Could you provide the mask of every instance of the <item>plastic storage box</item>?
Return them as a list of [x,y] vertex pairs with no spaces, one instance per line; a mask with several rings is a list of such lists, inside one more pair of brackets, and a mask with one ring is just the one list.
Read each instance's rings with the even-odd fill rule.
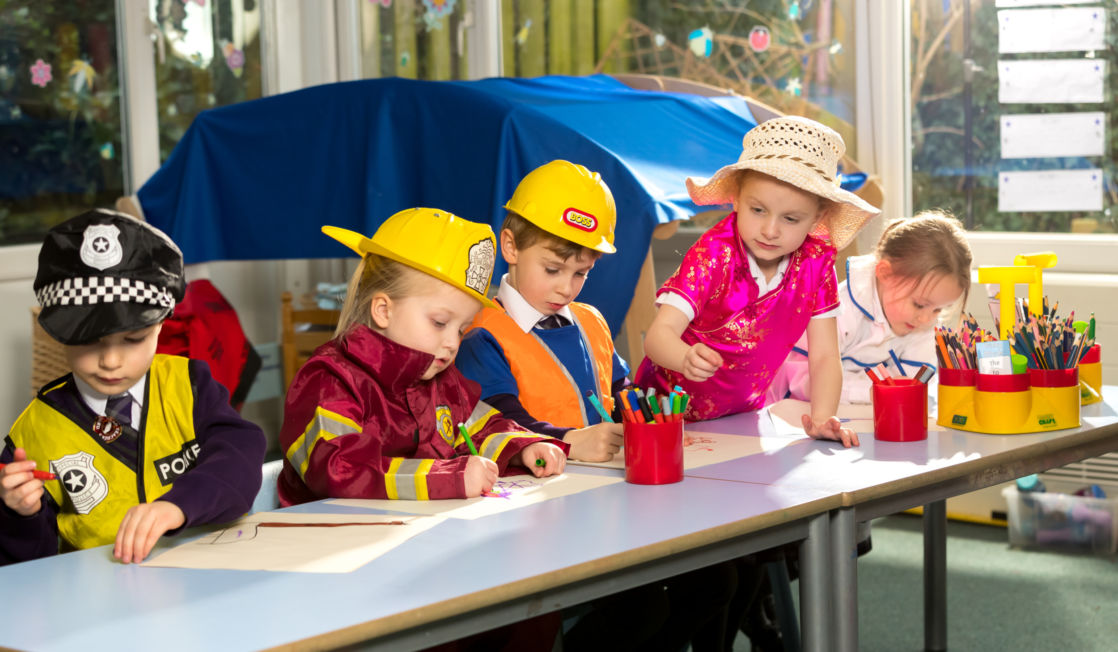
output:
[[1007,505],[1009,545],[1025,547],[1050,547],[1113,555],[1118,547],[1118,499],[1085,497],[1061,493],[1020,492],[1013,486],[1002,489]]

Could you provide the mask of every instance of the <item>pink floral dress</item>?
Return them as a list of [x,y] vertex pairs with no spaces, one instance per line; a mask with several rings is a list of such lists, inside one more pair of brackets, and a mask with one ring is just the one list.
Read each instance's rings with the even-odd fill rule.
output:
[[667,392],[678,384],[691,395],[685,417],[691,420],[709,419],[760,408],[765,404],[766,392],[776,372],[806,328],[811,317],[834,309],[838,304],[836,275],[834,269],[836,251],[829,243],[811,236],[791,255],[783,280],[777,288],[762,296],[750,271],[747,250],[736,233],[736,213],[732,213],[710,229],[686,253],[680,266],[657,293],[673,292],[685,298],[693,307],[695,316],[681,337],[687,345],[703,342],[722,356],[723,364],[710,379],[699,382],[689,381],[680,373],[660,367],[645,357],[635,375],[636,385]]

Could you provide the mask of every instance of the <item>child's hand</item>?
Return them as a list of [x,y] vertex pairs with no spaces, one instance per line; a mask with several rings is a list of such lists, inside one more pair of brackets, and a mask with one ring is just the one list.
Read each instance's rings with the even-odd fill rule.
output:
[[697,343],[690,347],[684,357],[682,372],[685,378],[692,381],[703,381],[711,377],[723,363],[721,355],[703,343]]
[[479,497],[484,492],[491,491],[499,476],[499,469],[496,463],[489,459],[478,455],[471,455],[468,459],[465,472],[465,482],[466,498]]
[[623,424],[602,422],[589,427],[568,431],[563,440],[570,444],[570,458],[590,462],[603,462],[608,461],[619,451],[623,441]]
[[[565,468],[566,457],[561,448],[550,443],[540,442],[531,445],[522,450],[520,457],[521,463],[537,477],[543,477],[561,474]],[[537,460],[543,460],[543,465],[537,464]]]
[[0,472],[0,497],[8,508],[22,516],[30,516],[38,513],[41,508],[41,500],[43,493],[43,481],[34,478],[31,472],[36,468],[36,462],[27,460],[26,451],[20,447],[14,450],[14,461],[5,466]]
[[802,421],[805,432],[808,436],[818,439],[829,439],[839,441],[847,448],[860,445],[857,434],[852,429],[842,426],[838,417],[833,416],[820,423],[815,422],[808,414],[802,415]]
[[132,507],[125,515],[118,530],[113,553],[114,557],[124,563],[139,563],[143,561],[157,541],[167,531],[182,526],[185,521],[185,515],[177,505],[165,500],[157,500],[150,503],[142,503]]

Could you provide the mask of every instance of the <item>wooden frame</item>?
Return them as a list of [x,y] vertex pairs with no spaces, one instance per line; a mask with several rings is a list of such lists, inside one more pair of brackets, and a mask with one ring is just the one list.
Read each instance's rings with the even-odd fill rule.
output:
[[296,307],[291,292],[283,292],[281,299],[281,328],[280,345],[282,357],[284,380],[284,392],[288,388],[296,372],[307,360],[317,347],[332,339],[340,316],[340,310],[321,309],[316,306]]

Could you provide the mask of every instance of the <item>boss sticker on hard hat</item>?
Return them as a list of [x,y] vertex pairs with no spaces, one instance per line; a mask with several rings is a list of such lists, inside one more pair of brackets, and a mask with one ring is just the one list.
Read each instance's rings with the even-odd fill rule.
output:
[[598,221],[594,216],[580,211],[574,208],[568,208],[563,215],[563,220],[576,228],[589,232],[593,232],[598,227]]
[[468,266],[466,272],[465,285],[480,294],[484,295],[491,279],[495,260],[495,249],[493,240],[487,238],[480,241],[471,246],[468,251]]

